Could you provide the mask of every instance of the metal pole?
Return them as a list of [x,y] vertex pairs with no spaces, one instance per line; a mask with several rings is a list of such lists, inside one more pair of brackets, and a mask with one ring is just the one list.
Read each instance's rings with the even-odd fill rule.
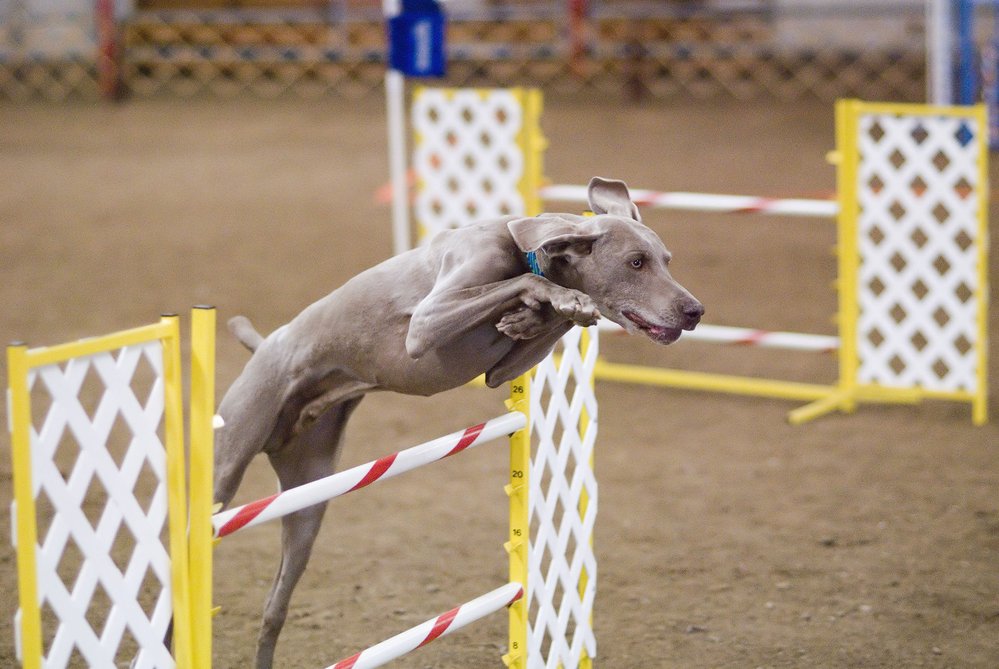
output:
[[952,50],[953,28],[953,18],[951,8],[952,0],[926,0],[926,17],[927,87],[927,101],[939,105],[949,105],[953,103],[953,74],[952,70],[953,56]]
[[[385,78],[385,91],[386,95],[390,176],[392,188],[392,210],[393,254],[397,255],[411,248],[410,226],[409,222],[406,148],[405,77],[402,73],[392,69],[388,63]],[[383,0],[383,11],[386,21],[398,15],[401,11],[401,0]]]

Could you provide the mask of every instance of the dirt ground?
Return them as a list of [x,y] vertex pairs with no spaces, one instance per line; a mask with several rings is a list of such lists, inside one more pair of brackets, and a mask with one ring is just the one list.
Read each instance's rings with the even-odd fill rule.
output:
[[[680,667],[998,667],[999,651],[999,407],[992,401],[992,425],[975,429],[965,405],[873,406],[792,428],[784,420],[794,403],[600,383],[598,594],[595,616],[599,666],[614,669]],[[381,102],[135,101],[123,106],[0,106],[0,339],[46,345],[152,322],[163,312],[185,312],[194,303],[216,304],[222,320],[241,312],[269,332],[350,276],[390,254],[389,212],[372,198],[387,176],[385,120]],[[500,445],[485,447],[332,504],[309,570],[299,588],[279,649],[279,666],[308,668],[325,665],[505,582],[505,456]],[[818,195],[834,190],[834,172],[824,159],[834,142],[831,105],[740,103],[628,107],[611,101],[546,101],[547,173],[558,182],[583,183],[594,174],[622,178],[635,187],[774,195]],[[833,334],[834,227],[821,222],[650,212],[645,215],[675,253],[674,273],[708,308],[707,322]],[[431,399],[376,395],[363,402],[349,430],[345,465],[356,464],[502,413],[503,392],[464,388]],[[225,540],[217,552],[216,666],[249,667],[260,607],[277,561],[279,528],[268,525]],[[680,343],[666,349],[635,339],[607,338],[601,348],[614,360],[822,382],[835,379],[832,357]],[[501,666],[506,616],[495,615],[392,665],[464,669]],[[0,666],[11,666],[16,563],[5,540],[0,551]],[[220,332],[218,360],[219,397],[248,358],[237,342]],[[243,502],[271,493],[275,485],[265,460],[257,461],[240,491]],[[0,435],[0,502],[11,499],[9,437]],[[992,379],[999,370],[998,338],[993,327]],[[992,252],[992,282],[999,286],[999,258]]]

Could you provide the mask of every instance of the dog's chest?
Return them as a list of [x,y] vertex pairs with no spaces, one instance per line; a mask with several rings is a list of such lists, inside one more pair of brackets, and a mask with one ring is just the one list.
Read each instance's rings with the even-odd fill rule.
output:
[[386,366],[382,364],[379,386],[385,389],[408,394],[431,395],[458,387],[467,383],[491,369],[511,352],[517,342],[499,333],[493,324],[486,324],[474,329],[443,347],[429,351],[415,361],[406,354],[404,348],[399,352],[401,365],[390,365],[386,374]]

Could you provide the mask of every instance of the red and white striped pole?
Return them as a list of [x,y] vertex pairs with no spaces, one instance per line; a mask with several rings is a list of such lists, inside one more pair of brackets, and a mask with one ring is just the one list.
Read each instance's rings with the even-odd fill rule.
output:
[[[822,353],[833,353],[839,350],[839,338],[835,336],[767,330],[739,327],[699,324],[696,329],[682,334],[681,341],[695,341],[712,343],[738,345]],[[612,322],[605,319],[598,324],[601,330],[619,333],[623,333],[624,329]]]
[[462,627],[502,608],[507,607],[522,597],[524,593],[522,584],[515,582],[511,582],[505,585],[382,642],[328,667],[325,669],[369,669],[380,666],[405,654],[417,649]]
[[[835,200],[808,199],[783,199],[752,196],[713,194],[682,192],[662,192],[649,190],[636,189],[629,191],[633,201],[640,206],[668,209],[725,213],[764,214],[805,217],[833,218],[837,215],[839,207]],[[587,186],[569,185],[552,185],[540,189],[542,199],[571,202],[588,202]]]
[[693,341],[728,344],[824,353],[833,353],[839,350],[839,338],[835,336],[744,328],[727,326],[699,325],[697,329],[683,334],[683,338]]
[[519,412],[512,412],[483,423],[338,473],[214,515],[212,520],[215,537],[222,537],[241,529],[275,519],[367,486],[379,480],[387,479],[497,438],[506,436],[526,427],[526,416]]

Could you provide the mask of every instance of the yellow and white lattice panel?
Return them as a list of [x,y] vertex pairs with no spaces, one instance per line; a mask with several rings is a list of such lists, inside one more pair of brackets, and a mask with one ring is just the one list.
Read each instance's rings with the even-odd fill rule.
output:
[[163,346],[158,340],[32,368],[26,377],[31,406],[30,441],[31,486],[36,536],[34,576],[41,619],[41,662],[30,666],[63,667],[67,666],[165,668],[175,666],[169,646],[164,643],[172,615],[170,558],[165,542],[168,510],[165,448],[160,436],[164,418]]
[[597,484],[593,468],[593,456],[597,430],[597,407],[592,381],[598,350],[596,327],[585,330],[577,327],[563,338],[560,361],[551,356],[538,366],[531,387],[531,423],[536,446],[531,465],[529,503],[531,523],[528,574],[528,669],[585,666],[597,654],[591,619],[596,588],[597,566],[592,544],[593,531],[597,510]]
[[524,112],[520,96],[516,90],[494,89],[442,89],[425,88],[415,91],[412,109],[412,122],[416,138],[413,168],[417,176],[417,192],[414,205],[416,220],[421,227],[420,236],[422,242],[441,231],[462,226],[478,220],[507,215],[525,215],[525,201],[519,189],[524,175],[524,159],[518,140],[523,129]]
[[980,251],[986,243],[983,221],[987,185],[983,183],[984,135],[987,130],[976,115],[890,113],[861,113],[857,119],[858,163],[858,321],[857,325],[858,383],[895,388],[913,388],[942,393],[974,392],[981,386],[984,339],[984,255]]

